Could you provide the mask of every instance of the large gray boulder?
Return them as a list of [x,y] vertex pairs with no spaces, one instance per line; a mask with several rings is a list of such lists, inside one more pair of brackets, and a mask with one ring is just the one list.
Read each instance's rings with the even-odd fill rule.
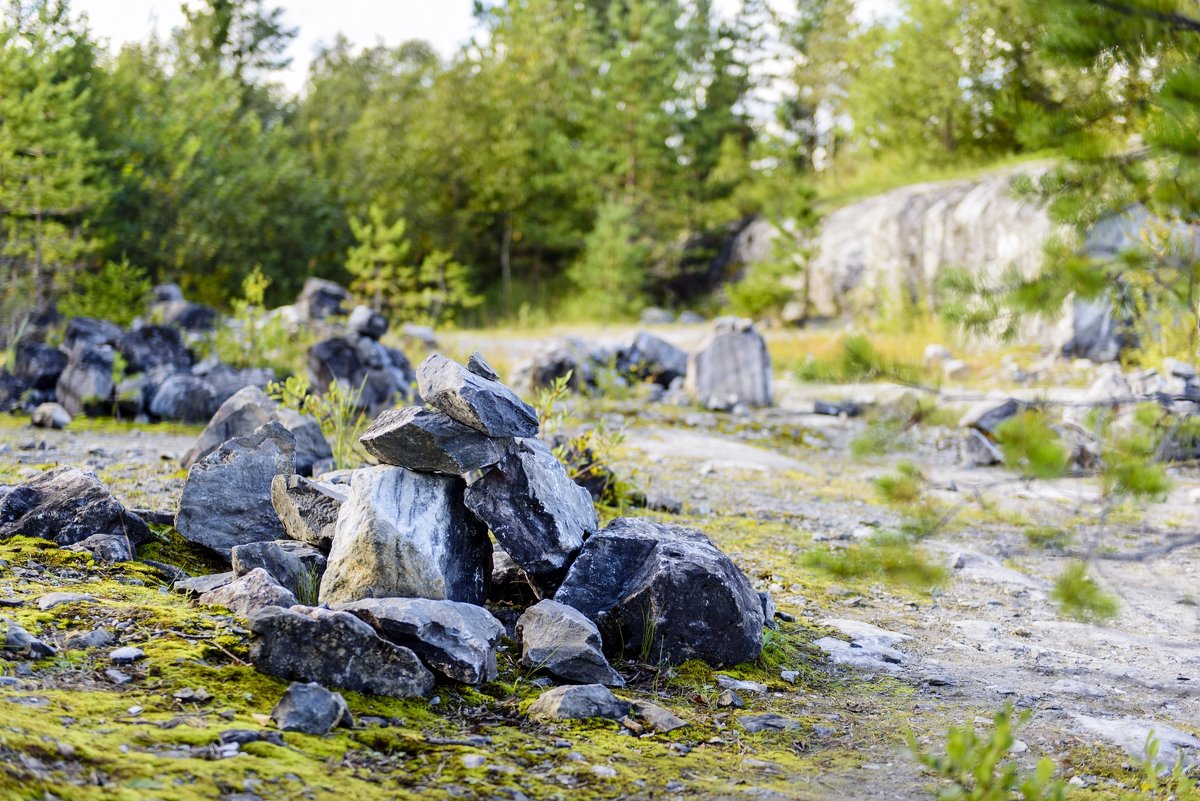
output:
[[305,603],[316,602],[319,584],[327,563],[326,556],[313,546],[293,540],[279,540],[268,542],[256,542],[233,546],[231,553],[231,560],[234,576],[242,577],[257,569],[265,570],[276,582]]
[[24,484],[11,489],[0,497],[0,540],[19,535],[49,539],[63,547],[79,543],[97,535],[125,536],[135,546],[151,541],[152,535],[144,520],[128,510],[109,493],[93,472],[69,466],[61,466],[45,473]]
[[343,287],[331,281],[310,276],[305,282],[301,292],[295,302],[295,310],[299,319],[306,322],[322,320],[332,316],[340,316],[345,314],[344,306],[350,299],[349,292]]
[[223,606],[240,615],[248,616],[257,610],[268,607],[289,607],[296,604],[297,599],[293,593],[281,585],[264,569],[257,568],[229,582],[200,595],[197,600],[199,604],[209,606]]
[[185,373],[178,373],[169,376],[157,387],[149,402],[148,411],[154,417],[165,420],[173,420],[189,422],[203,422],[209,420],[215,409],[215,397],[213,389],[204,379]]
[[588,535],[596,531],[597,521],[590,494],[571,480],[563,466],[544,443],[535,439],[521,439],[511,453],[494,467],[467,487],[464,499],[468,508],[491,529],[501,546],[544,591],[553,592]]
[[458,422],[442,412],[420,407],[408,407],[397,410],[385,410],[376,418],[360,439],[365,449],[382,463],[403,467],[417,471],[460,475],[492,465],[502,459],[509,441],[490,437]]
[[365,598],[412,597],[453,600],[482,605],[486,597],[490,570],[491,546],[484,527],[462,505],[464,484],[461,478],[414,472],[395,466],[378,466],[355,471],[348,500],[341,506],[328,565],[321,584],[320,601],[325,604],[345,603]]
[[685,386],[690,395],[705,408],[727,410],[739,405],[751,407],[766,407],[772,404],[772,367],[765,341],[750,320],[727,317],[716,320],[712,331],[689,356]]
[[31,337],[24,337],[16,343],[12,373],[24,382],[32,389],[42,391],[54,390],[59,378],[66,367],[69,358],[66,352],[43,343]]
[[408,648],[418,655],[427,666],[451,679],[470,684],[481,684],[495,679],[497,675],[496,646],[505,634],[504,626],[489,612],[481,606],[451,601],[416,598],[375,598],[339,605],[338,609],[350,612],[369,624],[385,639]]
[[338,515],[342,504],[348,497],[348,487],[314,481],[299,475],[277,475],[272,479],[271,494],[272,504],[287,534],[291,539],[306,543],[326,552],[331,548]]
[[79,317],[70,319],[64,333],[63,349],[69,353],[75,349],[80,343],[96,346],[115,346],[123,333],[121,327],[109,321],[90,317]]
[[175,523],[176,529],[186,539],[210,549],[228,559],[234,546],[252,542],[284,539],[287,535],[271,503],[272,482],[275,475],[294,473],[295,438],[278,423],[268,422],[249,436],[232,439],[191,467],[181,497]]
[[219,407],[195,444],[181,460],[183,467],[189,467],[214,452],[226,441],[250,435],[268,422],[278,422],[295,437],[295,473],[310,475],[314,465],[332,457],[332,451],[316,420],[290,409],[282,408],[258,386],[247,386],[235,393]]
[[292,682],[272,711],[271,718],[281,731],[294,731],[312,735],[322,735],[339,726],[353,728],[353,718],[343,697],[315,683]]
[[686,351],[647,331],[638,331],[630,342],[621,352],[617,361],[617,366],[620,371],[638,378],[648,379],[668,388],[675,379],[685,377],[687,372],[688,356]]
[[148,372],[157,368],[166,368],[171,371],[184,372],[189,370],[193,362],[192,356],[184,344],[178,330],[169,326],[148,325],[126,332],[118,339],[116,347],[126,362],[126,372],[130,374]]
[[510,389],[497,381],[486,378],[439,354],[431,354],[417,369],[418,390],[425,402],[440,410],[462,424],[493,437],[535,437],[539,427],[536,412]]
[[603,718],[619,720],[627,716],[631,710],[631,705],[627,702],[617,698],[605,686],[598,684],[558,687],[548,690],[536,699],[529,709],[529,715],[534,718],[559,719],[576,719]]
[[93,345],[81,340],[70,352],[68,362],[57,382],[55,392],[56,400],[74,417],[84,414],[95,415],[111,414],[113,410],[115,382],[113,376],[115,353],[111,347],[106,345]]
[[744,574],[703,534],[692,529],[639,519],[619,518],[588,539],[554,599],[578,610],[597,624],[608,651],[659,663],[676,664],[696,658],[716,666],[754,661],[762,651],[763,605]]
[[543,670],[559,678],[572,683],[623,686],[625,681],[610,665],[603,653],[601,635],[595,624],[577,610],[553,600],[546,599],[531,607],[518,619],[516,626],[517,636],[521,643],[521,664],[527,668]]
[[434,688],[434,677],[411,650],[380,638],[369,625],[350,613],[320,608],[295,606],[289,609],[270,607],[259,610],[250,617],[250,627],[255,637],[250,654],[252,662],[261,672],[297,681],[316,682],[357,692],[406,698],[426,695]]
[[327,393],[335,382],[345,389],[354,391],[357,395],[356,408],[371,416],[391,407],[400,399],[406,399],[410,396],[413,377],[411,365],[402,352],[385,346],[370,337],[352,335],[327,339],[310,346],[307,356],[308,373],[313,390],[319,394]]

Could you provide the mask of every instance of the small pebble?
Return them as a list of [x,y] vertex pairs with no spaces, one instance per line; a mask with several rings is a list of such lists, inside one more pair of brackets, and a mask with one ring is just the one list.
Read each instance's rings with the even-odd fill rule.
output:
[[139,648],[127,646],[115,650],[110,653],[110,660],[118,664],[131,664],[145,657],[145,653]]

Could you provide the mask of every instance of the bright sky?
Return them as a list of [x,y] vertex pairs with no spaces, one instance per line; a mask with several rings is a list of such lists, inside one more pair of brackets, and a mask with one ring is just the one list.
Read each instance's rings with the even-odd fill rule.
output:
[[[284,8],[288,24],[299,28],[299,33],[290,50],[292,65],[282,79],[288,89],[298,90],[305,81],[308,65],[320,44],[329,44],[340,30],[357,45],[373,44],[380,40],[389,46],[414,38],[427,40],[444,56],[450,56],[473,33],[472,0],[277,0],[272,4]],[[94,35],[109,42],[114,49],[127,42],[146,40],[153,31],[164,36],[184,21],[179,0],[72,0],[72,9],[87,14]],[[716,8],[732,12],[739,5],[738,0],[716,0]]]
[[[276,5],[285,9],[287,23],[301,29],[289,52],[293,64],[282,80],[293,91],[303,86],[309,64],[319,44],[331,42],[339,30],[358,45],[372,44],[379,40],[391,45],[415,38],[427,40],[444,56],[453,53],[458,44],[469,38],[474,21],[471,12],[472,0],[277,0]],[[153,31],[164,36],[183,22],[179,0],[72,0],[71,8],[87,14],[94,36],[107,40],[114,49],[127,42],[146,40]]]

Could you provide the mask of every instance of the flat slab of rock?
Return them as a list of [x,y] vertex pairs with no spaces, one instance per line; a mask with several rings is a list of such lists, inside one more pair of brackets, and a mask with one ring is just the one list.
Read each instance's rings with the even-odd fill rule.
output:
[[46,611],[60,605],[74,603],[92,603],[96,602],[96,597],[87,594],[71,592],[51,592],[43,595],[38,598],[38,606],[41,611]]
[[235,577],[232,571],[220,573],[198,576],[179,580],[174,583],[172,587],[175,591],[183,593],[192,597],[198,597],[228,584],[233,581]]
[[529,709],[529,715],[534,718],[567,719],[605,718],[615,720],[619,720],[629,714],[631,707],[629,703],[615,697],[609,689],[599,684],[556,687],[545,692],[535,700]]
[[338,693],[333,692],[316,683],[292,682],[272,711],[271,718],[280,729],[314,735],[322,735],[339,726],[353,728],[353,718],[343,697]]
[[287,534],[291,539],[306,543],[324,551],[331,549],[338,514],[342,504],[348,497],[348,488],[311,480],[299,475],[281,475],[273,477],[271,488],[271,502]]
[[251,616],[250,627],[256,637],[251,649],[251,658],[257,669],[265,673],[297,681],[314,682],[358,692],[404,698],[425,696],[434,688],[434,677],[411,650],[382,639],[368,624],[348,612],[297,606],[292,608],[266,607]]
[[491,568],[491,545],[484,528],[463,506],[464,483],[461,478],[409,471],[396,466],[377,466],[356,471],[348,498],[340,510],[333,544],[321,586],[320,601],[324,604],[346,603],[367,598],[414,597],[482,604],[486,598]]
[[278,423],[268,422],[249,437],[240,437],[224,443],[214,452],[192,466],[183,490],[176,519],[176,528],[184,538],[228,558],[233,546],[252,542],[285,539],[286,533],[272,505],[272,482],[275,476],[294,473],[295,438]]
[[751,407],[764,407],[772,404],[772,367],[765,341],[750,321],[730,317],[714,320],[714,329],[688,357],[685,386],[689,394],[706,408],[727,410],[739,405]]
[[619,518],[588,539],[554,599],[576,609],[597,623],[607,649],[659,663],[676,664],[695,658],[716,666],[756,660],[762,650],[763,604],[743,573],[703,534],[692,529],[631,518]]
[[382,463],[419,471],[458,475],[491,466],[503,458],[509,441],[488,436],[458,422],[442,412],[420,407],[407,407],[399,410],[385,410],[374,421],[360,439],[365,449]]
[[635,701],[632,705],[631,714],[642,719],[649,728],[661,733],[673,731],[688,726],[688,722],[661,706],[645,701]]
[[296,604],[296,598],[293,593],[276,582],[267,571],[261,568],[257,568],[244,575],[199,596],[198,603],[208,606],[223,606],[238,614],[248,616],[258,609],[275,606],[288,607]]
[[530,608],[517,620],[516,629],[522,648],[521,662],[524,667],[543,670],[565,681],[587,684],[601,684],[609,686],[624,686],[624,680],[609,664],[603,653],[601,635],[595,624],[576,609],[546,598]]
[[96,535],[118,535],[127,537],[135,545],[147,542],[153,537],[145,523],[116,500],[91,471],[68,466],[62,466],[46,472],[27,483],[13,488],[0,498],[0,541],[19,534],[52,540],[61,546],[73,545]]
[[510,389],[498,381],[486,378],[439,354],[432,354],[417,369],[418,390],[425,402],[445,413],[462,424],[493,437],[536,437],[539,427],[536,412]]
[[589,492],[571,480],[563,466],[544,443],[536,439],[522,439],[497,465],[467,487],[464,499],[468,508],[492,530],[501,546],[543,591],[550,593],[557,587],[586,538],[597,530],[596,515]]
[[460,602],[414,598],[383,598],[362,600],[337,607],[353,614],[368,623],[385,639],[408,648],[418,655],[425,664],[448,678],[470,684],[481,684],[497,677],[496,647],[505,633],[504,627],[492,614],[482,607]]
[[788,731],[801,728],[801,722],[772,713],[755,715],[743,715],[738,718],[739,724],[749,733]]

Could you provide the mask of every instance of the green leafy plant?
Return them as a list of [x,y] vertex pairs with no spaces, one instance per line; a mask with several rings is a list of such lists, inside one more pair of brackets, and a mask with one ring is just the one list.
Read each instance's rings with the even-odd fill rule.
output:
[[1049,479],[1063,475],[1069,461],[1069,453],[1062,443],[1057,433],[1050,425],[1045,414],[1035,410],[1026,410],[1000,424],[996,430],[996,438],[1004,455],[1005,466],[1016,471],[1026,478]]
[[257,265],[242,281],[242,297],[231,301],[233,313],[227,324],[219,326],[208,341],[209,352],[223,362],[239,369],[244,368],[268,366],[281,375],[289,375],[304,363],[307,337],[291,330],[282,316],[269,314],[265,309],[265,296],[272,282]]
[[908,421],[895,416],[887,416],[873,420],[857,435],[850,442],[851,453],[858,458],[883,455],[897,451],[910,450],[913,446],[913,440],[909,433]]
[[313,393],[307,381],[299,377],[291,376],[283,382],[271,383],[268,387],[268,394],[286,408],[311,416],[318,421],[326,438],[329,442],[336,467],[340,469],[354,467],[361,464],[366,457],[358,440],[370,423],[360,405],[361,388],[352,389],[335,380],[324,394]]
[[1161,745],[1154,733],[1150,732],[1147,736],[1141,767],[1141,775],[1136,793],[1123,793],[1120,801],[1144,801],[1148,799],[1161,799],[1165,801],[1195,801],[1200,797],[1195,780],[1188,776],[1182,753],[1178,754],[1173,766],[1168,770],[1157,760]]
[[797,380],[804,381],[848,383],[855,382],[888,381],[911,385],[920,385],[924,376],[919,366],[883,356],[865,334],[850,334],[841,341],[839,351],[835,357],[826,361],[810,359],[796,369]]
[[920,748],[913,733],[908,735],[909,747],[926,769],[945,780],[949,784],[937,797],[942,801],[1011,801],[1016,798],[1025,801],[1065,801],[1066,791],[1062,782],[1054,778],[1054,763],[1043,758],[1032,773],[1022,773],[1017,765],[1008,758],[1015,741],[1014,729],[1029,719],[1030,713],[1025,711],[1015,715],[1010,704],[993,715],[993,725],[990,733],[982,734],[973,727],[951,727],[948,731],[944,754],[928,753]]
[[862,543],[855,543],[843,548],[814,548],[806,551],[802,559],[804,566],[818,569],[843,579],[879,579],[892,583],[919,589],[926,589],[942,584],[947,578],[947,571],[939,565],[932,563],[922,549],[914,543],[911,537],[899,532],[879,532]]
[[1119,602],[1116,597],[1104,591],[1087,573],[1087,565],[1083,562],[1077,561],[1070,564],[1057,579],[1049,596],[1058,603],[1062,614],[1082,622],[1104,622],[1115,618],[1119,611]]
[[123,257],[121,261],[106,261],[98,271],[83,271],[78,274],[73,289],[62,296],[58,303],[59,312],[67,319],[84,316],[109,320],[123,327],[128,326],[144,310],[152,285],[146,272]]
[[1070,533],[1054,526],[1026,526],[1023,532],[1028,543],[1035,548],[1059,551],[1064,550],[1070,543],[1072,538]]

